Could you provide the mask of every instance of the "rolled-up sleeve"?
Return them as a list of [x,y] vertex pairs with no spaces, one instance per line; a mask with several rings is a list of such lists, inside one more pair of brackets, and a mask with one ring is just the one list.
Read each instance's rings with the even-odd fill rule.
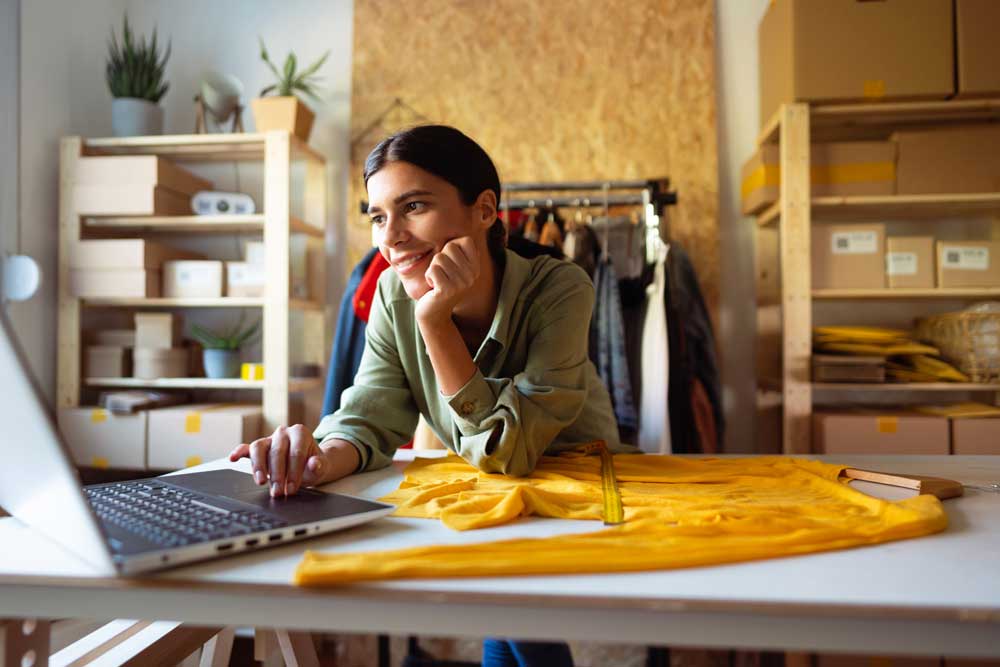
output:
[[350,442],[358,449],[361,459],[358,471],[375,470],[389,465],[396,449],[411,439],[417,424],[419,414],[397,350],[391,312],[386,305],[383,290],[383,281],[379,281],[366,330],[366,343],[354,384],[343,392],[340,410],[324,417],[314,432],[314,437],[320,442],[336,438]]
[[589,325],[594,304],[594,291],[589,281],[578,281],[552,300],[532,305],[534,311],[529,319],[529,349],[525,369],[511,378],[488,378],[479,371],[456,393],[446,397],[451,411],[453,426],[453,441],[462,457],[485,472],[522,476],[532,473],[538,459],[558,434],[576,420],[584,406],[588,393],[588,345]]

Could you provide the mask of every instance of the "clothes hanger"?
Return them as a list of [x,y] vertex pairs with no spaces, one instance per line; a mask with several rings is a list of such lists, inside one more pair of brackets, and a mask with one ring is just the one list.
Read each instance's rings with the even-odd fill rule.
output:
[[962,496],[964,492],[963,484],[944,478],[914,475],[902,475],[851,468],[847,468],[842,471],[842,476],[853,479],[915,490],[921,495],[933,495],[942,500]]

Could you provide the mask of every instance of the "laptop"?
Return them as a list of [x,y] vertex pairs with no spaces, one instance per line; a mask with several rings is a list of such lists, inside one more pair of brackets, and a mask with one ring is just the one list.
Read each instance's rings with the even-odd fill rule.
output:
[[86,486],[82,486],[62,438],[29,369],[4,312],[0,308],[0,375],[5,385],[0,406],[0,421],[4,431],[0,438],[0,505],[12,515],[109,575],[130,575],[287,543],[369,522],[393,512],[395,506],[339,494],[303,488],[295,496],[271,498],[265,486],[257,486],[250,474],[227,469]]

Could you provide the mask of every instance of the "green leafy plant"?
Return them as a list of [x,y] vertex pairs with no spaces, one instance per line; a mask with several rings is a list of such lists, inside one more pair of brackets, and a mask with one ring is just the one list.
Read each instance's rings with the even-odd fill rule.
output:
[[315,74],[328,58],[330,51],[326,51],[320,59],[302,71],[297,73],[297,59],[294,52],[289,52],[282,69],[278,68],[270,58],[262,38],[259,37],[261,58],[277,79],[277,83],[267,86],[261,91],[260,96],[264,97],[272,93],[278,96],[291,96],[300,93],[316,101],[320,101],[317,85],[320,78]]
[[108,45],[109,52],[106,67],[106,78],[111,94],[116,98],[137,98],[156,103],[164,96],[170,84],[164,81],[164,69],[171,52],[171,46],[168,42],[166,50],[161,56],[155,27],[149,43],[144,36],[138,37],[133,34],[126,14],[123,21],[122,39],[120,43],[113,29]]
[[261,323],[260,319],[248,326],[244,326],[245,319],[242,315],[234,325],[221,331],[210,330],[196,324],[192,325],[191,334],[205,349],[237,350],[254,339],[259,332]]

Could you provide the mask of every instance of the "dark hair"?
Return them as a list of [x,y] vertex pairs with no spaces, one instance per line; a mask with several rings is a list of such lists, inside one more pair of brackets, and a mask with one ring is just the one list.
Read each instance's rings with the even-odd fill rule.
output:
[[[381,141],[367,157],[364,169],[364,180],[366,187],[370,177],[391,162],[408,162],[446,181],[455,186],[463,203],[468,206],[474,204],[480,194],[487,189],[494,192],[498,206],[501,199],[499,176],[494,164],[485,150],[470,138],[455,128],[441,125],[422,125],[398,132]],[[506,246],[506,230],[499,216],[487,233],[487,242],[490,253],[501,265],[504,261],[504,250]]]

